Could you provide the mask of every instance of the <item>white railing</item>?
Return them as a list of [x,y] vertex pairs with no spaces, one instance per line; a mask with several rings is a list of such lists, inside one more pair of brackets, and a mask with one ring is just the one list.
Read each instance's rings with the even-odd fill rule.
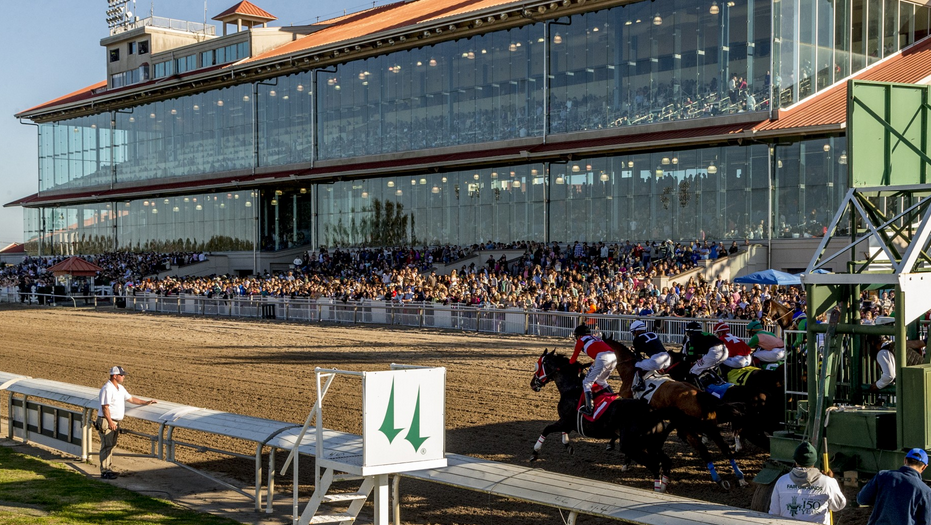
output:
[[[708,332],[715,320],[674,317],[654,317],[644,318],[633,315],[582,314],[574,312],[481,308],[462,305],[444,305],[432,303],[405,303],[378,301],[345,302],[331,299],[260,297],[211,298],[191,295],[161,296],[151,293],[117,298],[113,307],[123,307],[136,311],[182,315],[271,319],[304,322],[323,322],[353,324],[381,324],[448,329],[488,333],[497,333],[565,337],[571,337],[575,327],[582,323],[588,324],[592,331],[624,341],[630,341],[629,325],[636,319],[646,320],[649,327],[666,343],[681,343],[685,333],[685,325],[691,321],[700,321]],[[728,320],[733,335],[746,339],[747,320]]]

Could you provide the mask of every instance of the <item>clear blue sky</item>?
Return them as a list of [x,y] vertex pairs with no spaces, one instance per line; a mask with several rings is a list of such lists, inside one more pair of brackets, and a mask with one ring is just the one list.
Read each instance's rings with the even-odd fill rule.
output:
[[[105,54],[99,40],[109,35],[105,19],[107,0],[34,0],[17,2],[4,2],[5,23],[0,31],[0,156],[4,160],[0,172],[0,205],[36,193],[38,177],[37,156],[37,132],[34,126],[21,125],[13,114],[106,79]],[[372,7],[372,1],[352,0],[337,3],[330,0],[249,0],[279,18],[272,26],[302,25],[342,15],[344,11],[353,12]],[[136,16],[147,17],[153,9],[156,16],[203,22],[205,1],[200,0],[143,0],[136,3]],[[0,245],[23,241],[22,208],[0,208]],[[206,0],[208,23],[217,24],[209,19],[236,4],[240,0]],[[389,2],[378,0],[378,6]]]

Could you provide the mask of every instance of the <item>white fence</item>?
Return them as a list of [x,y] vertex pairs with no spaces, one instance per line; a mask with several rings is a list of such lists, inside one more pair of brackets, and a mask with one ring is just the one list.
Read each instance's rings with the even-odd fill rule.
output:
[[[622,341],[631,341],[629,330],[630,322],[640,319],[666,343],[681,344],[688,321],[700,321],[707,332],[716,320],[675,317],[642,317],[630,315],[584,314],[573,312],[480,308],[464,305],[445,305],[433,303],[404,303],[368,300],[355,302],[347,302],[331,299],[256,297],[212,298],[185,294],[164,297],[152,293],[119,297],[98,295],[93,297],[66,297],[67,305],[91,304],[98,308],[126,308],[136,311],[182,315],[270,319],[304,322],[325,322],[355,324],[381,324],[448,329],[479,332],[564,337],[572,336],[574,328],[583,322],[593,330]],[[747,340],[746,327],[748,320],[728,320],[733,335]],[[0,289],[0,302],[17,302],[21,299],[15,289]]]
[[[630,340],[629,326],[632,321],[639,319],[647,321],[649,327],[666,343],[681,343],[687,322],[700,321],[708,332],[715,320],[674,317],[655,317],[643,318],[631,315],[582,314],[573,312],[480,308],[462,305],[444,305],[432,303],[404,303],[377,301],[346,302],[329,299],[256,297],[213,298],[185,295],[164,297],[152,294],[125,297],[125,308],[140,312],[167,313],[179,315],[275,319],[304,322],[324,322],[354,324],[380,324],[449,329],[487,333],[498,333],[564,337],[572,336],[574,328],[582,323],[589,325],[592,330],[619,340]],[[729,320],[731,331],[736,337],[747,338],[746,327],[748,320]],[[121,298],[117,298],[116,307],[122,307]]]

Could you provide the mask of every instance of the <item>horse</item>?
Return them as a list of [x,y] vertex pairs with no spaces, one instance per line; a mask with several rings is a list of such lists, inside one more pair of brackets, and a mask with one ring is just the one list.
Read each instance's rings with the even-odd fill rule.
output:
[[[769,435],[781,429],[780,422],[784,416],[784,398],[785,394],[784,375],[784,364],[780,364],[775,370],[753,368],[739,375],[737,381],[728,381],[734,384],[727,389],[720,398],[723,403],[744,407],[744,417],[737,421],[730,421],[735,435],[735,451],[742,450],[741,437],[746,439],[765,451],[769,451]],[[666,369],[666,373],[675,381],[688,382],[689,370],[694,363],[689,361],[682,353],[672,353],[673,363]],[[721,365],[721,377],[727,379],[730,371],[735,370]]]
[[570,363],[567,357],[545,350],[538,360],[530,385],[533,390],[538,392],[550,381],[554,382],[560,393],[560,399],[557,406],[559,420],[546,426],[534,446],[531,461],[536,461],[546,437],[553,432],[562,432],[565,446],[572,452],[566,438],[570,432],[577,432],[582,436],[598,439],[620,440],[621,452],[648,469],[654,476],[654,490],[665,493],[671,470],[671,460],[662,448],[668,434],[663,414],[652,410],[646,403],[639,400],[616,398],[594,422],[580,416],[578,409],[583,392],[582,384],[583,366],[578,363]]
[[[703,392],[690,383],[672,380],[663,383],[655,389],[650,401],[650,406],[655,409],[675,408],[689,419],[677,421],[677,431],[699,455],[708,469],[713,481],[726,490],[731,485],[717,473],[711,454],[700,438],[703,434],[713,441],[719,449],[728,459],[740,486],[744,487],[748,485],[729,446],[721,435],[718,424],[742,419],[742,413],[732,405],[724,403],[710,394]],[[635,372],[636,356],[628,347],[619,341],[608,338],[604,340],[614,350],[617,357],[617,370],[623,384],[618,394],[625,398],[633,398],[633,393],[631,389]],[[693,424],[683,424],[689,420]]]
[[792,328],[793,324],[792,316],[794,311],[791,307],[785,305],[774,299],[770,298],[763,301],[761,308],[761,312],[764,319],[776,324],[784,330],[788,330]]

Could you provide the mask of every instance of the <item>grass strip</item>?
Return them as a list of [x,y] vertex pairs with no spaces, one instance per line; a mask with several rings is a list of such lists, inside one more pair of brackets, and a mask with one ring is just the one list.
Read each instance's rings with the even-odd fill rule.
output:
[[199,513],[164,500],[138,494],[105,482],[90,478],[68,468],[60,462],[47,461],[16,452],[9,447],[0,447],[0,525],[103,524],[187,524],[230,525],[238,522],[208,514]]

